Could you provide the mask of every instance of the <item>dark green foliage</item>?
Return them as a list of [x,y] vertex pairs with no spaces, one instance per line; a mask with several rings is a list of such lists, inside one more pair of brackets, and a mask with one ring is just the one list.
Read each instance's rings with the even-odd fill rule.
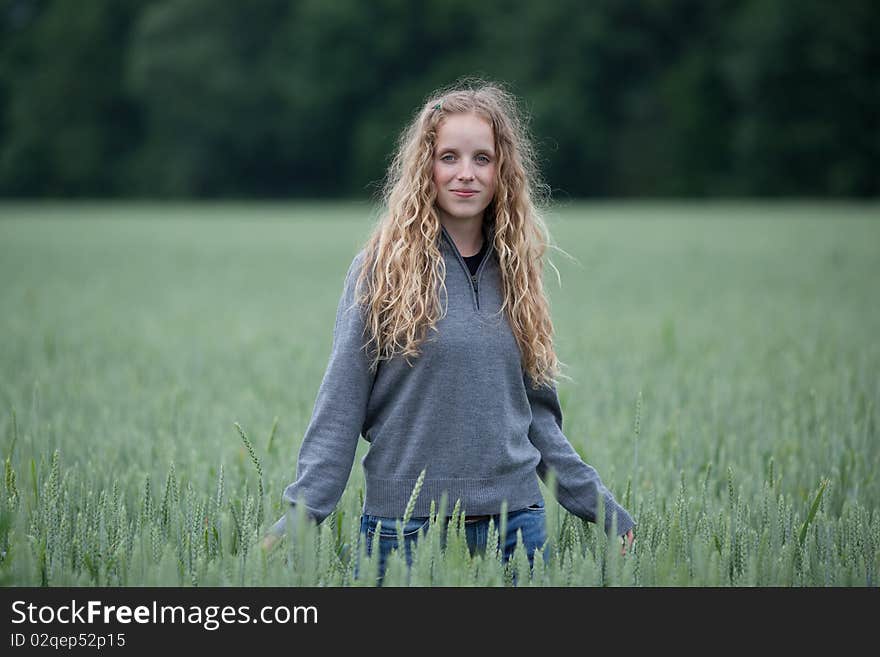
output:
[[602,2],[524,2],[433,0],[421,3],[340,1],[122,0],[0,0],[0,194],[16,196],[175,196],[365,197],[376,191],[401,128],[429,91],[469,74],[501,80],[523,99],[546,179],[557,197],[605,195],[643,196],[778,195],[875,196],[880,188],[874,169],[880,153],[880,91],[874,79],[880,63],[880,14],[871,0],[775,0],[697,0]]

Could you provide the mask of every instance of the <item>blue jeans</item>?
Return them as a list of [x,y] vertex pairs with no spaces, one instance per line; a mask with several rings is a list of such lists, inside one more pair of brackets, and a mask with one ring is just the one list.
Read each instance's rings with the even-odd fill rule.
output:
[[[507,563],[515,550],[520,532],[531,569],[533,565],[534,551],[538,548],[544,548],[543,557],[545,564],[550,560],[550,549],[546,544],[546,513],[545,506],[543,502],[507,514],[507,525],[503,555],[503,562]],[[362,514],[361,519],[360,536],[364,537],[367,556],[371,555],[377,524],[381,521],[379,541],[379,582],[380,586],[384,575],[387,557],[392,550],[398,549],[397,524],[399,519]],[[465,521],[464,525],[467,543],[471,556],[484,553],[487,546],[490,523],[495,522],[496,532],[500,531],[501,514],[494,514],[485,519]],[[411,545],[427,532],[429,527],[429,517],[410,518],[403,530],[405,557],[408,566],[412,566]],[[444,522],[441,535],[441,546],[445,547],[447,526]],[[501,549],[499,535],[499,544],[496,548]]]

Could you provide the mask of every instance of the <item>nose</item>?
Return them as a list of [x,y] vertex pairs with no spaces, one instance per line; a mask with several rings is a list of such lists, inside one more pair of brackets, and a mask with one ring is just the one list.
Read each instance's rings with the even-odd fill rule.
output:
[[461,170],[459,172],[457,177],[461,180],[473,180],[474,176],[470,163],[464,163]]

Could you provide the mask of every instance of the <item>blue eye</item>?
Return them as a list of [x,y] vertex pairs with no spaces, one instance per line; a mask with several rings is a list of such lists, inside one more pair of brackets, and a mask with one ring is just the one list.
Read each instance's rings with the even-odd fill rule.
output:
[[480,158],[486,163],[488,163],[490,161],[488,157],[484,155],[480,155],[479,158]]

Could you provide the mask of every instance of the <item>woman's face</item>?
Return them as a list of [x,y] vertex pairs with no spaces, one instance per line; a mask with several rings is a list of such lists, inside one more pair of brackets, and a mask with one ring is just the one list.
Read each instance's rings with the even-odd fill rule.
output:
[[493,130],[490,123],[476,114],[453,114],[445,118],[438,127],[434,154],[433,181],[437,190],[437,204],[442,218],[468,219],[480,217],[493,198],[495,191],[496,159]]

